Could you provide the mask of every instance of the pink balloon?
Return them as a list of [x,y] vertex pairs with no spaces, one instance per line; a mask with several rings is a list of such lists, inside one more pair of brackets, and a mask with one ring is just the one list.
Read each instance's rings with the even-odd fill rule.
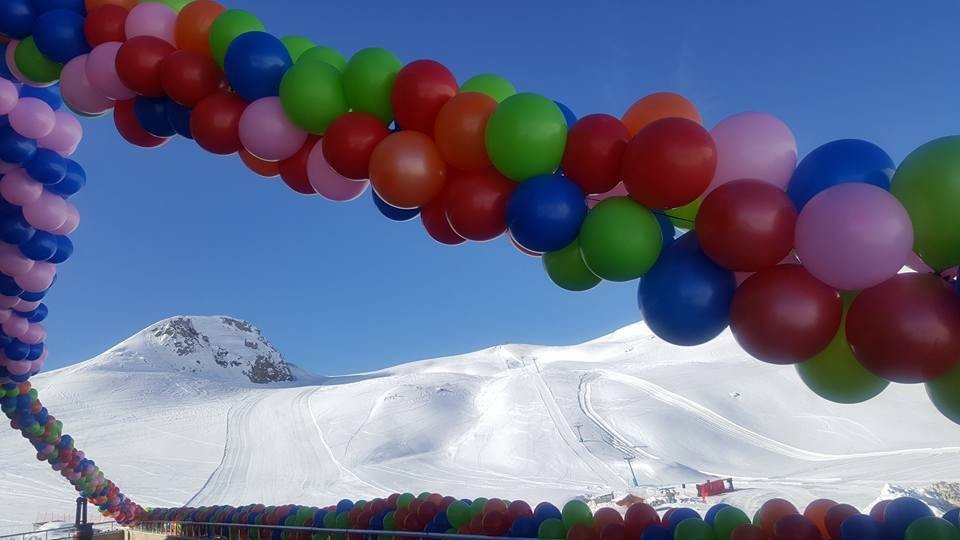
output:
[[25,169],[17,169],[4,175],[0,181],[0,195],[9,202],[13,204],[23,206],[38,200],[43,193],[43,185],[30,178]]
[[5,174],[20,167],[20,164],[8,163],[0,160],[0,174]]
[[67,210],[66,201],[60,196],[48,191],[44,190],[40,197],[35,201],[24,206],[23,211],[24,217],[29,224],[35,228],[49,232],[54,232],[66,222],[67,216]]
[[151,36],[160,38],[175,45],[174,30],[177,15],[170,7],[158,2],[151,2],[138,4],[130,11],[126,18],[124,30],[127,39],[139,36]]
[[[63,225],[54,231],[55,234],[64,235],[70,234],[76,230],[80,222],[80,217],[79,212],[76,207],[68,201],[65,201],[66,207],[66,219]],[[0,188],[2,188],[2,182],[0,182]]]
[[926,264],[916,253],[911,251],[905,264],[905,266],[913,270],[918,273],[936,273],[933,269]]
[[14,316],[2,323],[2,331],[8,336],[12,338],[19,338],[24,335],[25,335],[29,328],[29,323],[26,319],[19,316]]
[[32,366],[32,361],[20,360],[22,361],[8,361],[6,365],[8,371],[13,375],[23,375],[29,373]]
[[17,306],[17,310],[23,312],[31,311],[37,308],[42,301],[26,301],[21,299],[20,303]]
[[132,99],[136,94],[122,83],[117,73],[115,63],[118,50],[122,44],[118,42],[107,42],[94,47],[87,57],[85,67],[87,79],[93,89],[97,91],[100,95],[113,100],[123,100]]
[[831,187],[815,196],[800,213],[796,227],[796,252],[801,262],[810,273],[825,283],[842,290],[860,290],[877,285],[897,274],[909,259],[913,244],[913,229],[908,214],[899,201],[888,192],[878,187],[864,183],[847,183]]
[[590,207],[591,209],[604,200],[613,197],[627,197],[628,193],[625,187],[622,183],[618,183],[614,188],[607,192],[601,194],[591,195],[588,196],[586,201],[589,209]]
[[13,110],[19,99],[19,94],[17,88],[14,83],[5,79],[0,79],[0,115],[7,114]]
[[114,106],[113,100],[106,97],[92,86],[87,76],[87,69],[88,53],[76,57],[69,61],[63,68],[60,75],[61,93],[64,100],[71,108],[83,114],[92,115],[102,115]]
[[16,307],[21,303],[21,299],[17,297],[6,296],[4,295],[0,295],[0,309],[10,309]]
[[34,265],[34,261],[24,256],[18,247],[10,244],[4,243],[0,245],[0,271],[9,276],[14,277],[25,274],[31,270]]
[[32,97],[21,98],[10,112],[8,118],[11,127],[21,136],[32,139],[39,139],[46,136],[52,132],[56,123],[56,117],[52,108],[45,101]]
[[56,268],[54,264],[47,262],[36,262],[33,268],[27,273],[14,278],[17,285],[29,292],[40,292],[49,288],[52,283],[56,273]]
[[260,159],[267,161],[281,161],[294,155],[304,144],[308,136],[307,132],[296,126],[287,116],[282,107],[279,97],[274,96],[259,99],[249,104],[241,115],[239,126],[239,133],[242,144],[249,152]]
[[797,158],[797,144],[791,131],[781,120],[770,114],[759,112],[743,112],[727,117],[716,125],[711,131],[717,150],[717,168],[713,179],[706,192],[707,193],[728,182],[741,179],[755,179],[767,182],[785,190],[795,169]]
[[4,309],[0,310],[0,324],[1,324],[10,318],[13,314],[12,310],[8,309]]
[[322,153],[323,138],[315,144],[308,157],[307,166],[307,171],[309,182],[316,192],[328,200],[339,202],[344,202],[356,199],[366,191],[370,182],[352,180],[342,176],[333,169],[326,160]]
[[38,140],[38,145],[42,148],[53,150],[65,157],[74,153],[82,138],[83,133],[83,129],[78,119],[70,113],[63,111],[55,111],[56,123],[52,132],[46,136]]
[[27,330],[20,338],[23,343],[30,344],[37,344],[43,342],[46,336],[46,331],[42,324],[30,323]]
[[17,40],[11,40],[8,44],[5,53],[5,62],[9,70],[19,82],[28,82],[28,80],[16,66],[15,57],[15,52],[20,42]]

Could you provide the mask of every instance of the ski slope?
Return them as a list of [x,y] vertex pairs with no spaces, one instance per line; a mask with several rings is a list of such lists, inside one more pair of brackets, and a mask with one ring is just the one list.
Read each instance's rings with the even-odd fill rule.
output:
[[[878,498],[888,483],[911,488],[960,479],[960,430],[936,412],[919,386],[893,386],[867,404],[845,406],[828,403],[805,389],[793,369],[766,365],[745,357],[728,333],[700,348],[675,348],[656,339],[642,323],[574,347],[503,345],[464,355],[416,362],[370,373],[339,377],[317,377],[285,362],[256,329],[212,317],[192,317],[175,325],[188,335],[148,328],[94,359],[34,378],[45,403],[112,479],[144,506],[298,503],[324,505],[343,497],[368,498],[396,491],[436,491],[461,497],[494,496],[558,502],[609,493],[660,497],[660,488],[676,487],[682,497],[696,494],[691,484],[717,477],[733,478],[737,491],[718,498],[748,509],[773,496],[784,496],[801,505],[823,495],[864,507]],[[11,430],[0,431],[0,531],[23,530],[42,516],[70,513],[76,496],[58,474],[34,459],[30,446]],[[262,339],[256,351],[271,350],[271,373],[291,374],[298,380],[256,384],[247,377],[254,362],[246,331]],[[207,362],[210,355],[240,359],[232,364]],[[186,352],[182,344],[187,337],[204,345]],[[636,487],[627,463],[632,458]]]

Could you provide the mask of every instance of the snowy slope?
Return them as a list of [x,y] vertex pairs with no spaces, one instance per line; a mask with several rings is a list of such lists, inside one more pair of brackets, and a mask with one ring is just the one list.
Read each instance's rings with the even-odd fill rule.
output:
[[[960,481],[960,430],[936,412],[920,387],[896,386],[868,404],[844,406],[827,403],[804,388],[792,369],[766,365],[745,357],[727,333],[704,347],[674,348],[655,338],[641,323],[573,348],[505,345],[459,356],[416,362],[377,372],[331,378],[314,376],[283,360],[255,328],[230,318],[190,318],[162,321],[92,360],[36,377],[43,401],[112,479],[143,505],[282,503],[326,504],[342,497],[370,497],[396,491],[434,491],[468,497],[481,495],[556,501],[613,492],[657,496],[661,487],[676,487],[682,496],[695,494],[690,484],[714,477],[733,477],[738,490],[724,498],[748,510],[771,496],[784,496],[801,505],[822,495],[865,507],[880,496],[886,482],[919,488],[940,480]],[[0,433],[0,530],[20,527],[52,512],[69,512],[75,496],[58,475],[34,460],[30,446],[11,430]],[[271,351],[272,383],[251,383],[250,371],[262,351]],[[192,335],[196,350],[184,351],[182,335]],[[625,457],[631,457],[639,485],[634,487]],[[173,322],[196,332],[166,332]],[[259,336],[257,351],[246,343],[251,335]]]

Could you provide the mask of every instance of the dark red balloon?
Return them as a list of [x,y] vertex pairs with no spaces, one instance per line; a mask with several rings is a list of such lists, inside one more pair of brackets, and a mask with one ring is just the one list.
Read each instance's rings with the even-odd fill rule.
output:
[[815,278],[802,266],[787,264],[773,267],[753,274],[737,288],[731,306],[730,327],[737,342],[749,354],[762,361],[775,364],[793,364],[810,358],[825,348],[836,335],[842,319],[843,306],[838,292]]
[[629,538],[638,538],[646,528],[652,525],[658,525],[662,522],[657,512],[651,505],[644,503],[633,503],[627,510],[624,517],[626,531]]
[[429,500],[425,500],[419,506],[417,510],[417,515],[420,521],[425,522],[432,520],[438,511],[438,506],[433,502]]
[[132,144],[140,147],[149,148],[160,146],[168,141],[168,139],[157,137],[147,132],[139,123],[136,118],[134,111],[134,100],[116,101],[114,109],[114,120],[116,128],[123,138]]
[[628,144],[622,160],[622,180],[631,198],[648,208],[657,209],[667,209],[682,206],[692,202],[702,195],[709,185],[716,169],[717,157],[716,147],[710,133],[697,123],[683,118],[665,118],[651,123],[639,131]]
[[496,498],[490,498],[485,504],[483,510],[484,513],[493,511],[500,512],[506,515],[508,512],[508,508],[506,504],[503,500]]
[[233,94],[221,92],[205,97],[192,111],[190,122],[191,131],[195,141],[202,148],[214,154],[225,155],[237,152],[242,147],[239,134],[239,127],[240,117],[246,108],[247,104],[243,99]]
[[390,131],[385,124],[373,115],[362,112],[350,112],[341,116],[332,122],[326,131],[323,152],[324,156],[333,169],[343,176],[355,180],[368,179],[370,160],[374,148],[389,135]]
[[397,493],[393,493],[388,496],[386,500],[388,507],[392,508],[396,508],[397,502],[400,496],[401,495]]
[[239,152],[241,159],[246,166],[257,175],[266,178],[273,178],[279,176],[279,163],[275,162],[265,161],[258,158],[245,149],[241,148]]
[[510,503],[508,507],[507,514],[511,521],[512,522],[518,518],[523,516],[532,517],[533,515],[533,511],[528,503],[522,500],[515,500]]
[[700,245],[706,255],[719,265],[733,271],[744,272],[754,272],[774,266],[785,258],[793,248],[797,212],[791,200],[783,190],[771,184],[757,180],[737,180],[720,186],[706,196],[697,214],[695,226]]
[[598,540],[599,536],[594,528],[584,524],[579,523],[572,526],[568,531],[566,539],[569,540]]
[[450,225],[446,213],[446,190],[427,204],[421,208],[420,217],[424,228],[433,239],[440,243],[448,245],[457,245],[465,242],[466,240],[455,232]]
[[510,528],[510,522],[505,513],[495,510],[483,514],[481,521],[482,530],[486,534],[492,536],[499,536],[505,534]]
[[194,107],[204,98],[215,93],[223,87],[225,83],[224,73],[211,57],[189,50],[178,50],[165,58],[160,66],[161,76],[161,84],[165,93],[173,100],[187,107]]
[[391,91],[391,100],[393,111],[397,123],[403,130],[415,130],[432,137],[436,118],[443,105],[457,94],[458,85],[454,76],[445,66],[433,60],[417,60],[406,65],[398,73]]
[[[281,178],[286,185],[298,193],[305,195],[316,195],[316,191],[312,187],[309,182],[307,165],[310,152],[321,138],[312,134],[298,152],[289,158],[280,162],[279,169]],[[416,508],[411,505],[410,511],[414,512]],[[415,499],[414,503],[419,502]]]
[[769,539],[761,528],[748,524],[744,524],[735,528],[731,533],[730,540],[769,540]]
[[604,193],[611,190],[619,183],[621,175],[621,161],[630,139],[629,131],[620,119],[606,114],[591,114],[578,120],[569,131],[562,166],[565,175],[578,184],[586,194]]
[[143,96],[160,97],[164,95],[164,91],[161,81],[161,74],[160,65],[165,58],[176,50],[170,43],[160,38],[152,36],[138,36],[128,40],[119,48],[116,59],[116,67],[119,78],[129,89]]
[[890,500],[882,500],[875,504],[871,509],[869,515],[882,524],[884,521],[884,512],[887,506],[890,502]]
[[125,31],[125,22],[129,11],[120,5],[106,4],[89,12],[84,21],[84,34],[90,46],[94,47],[107,42],[122,42],[126,40]]
[[859,510],[848,504],[839,504],[827,511],[824,521],[831,538],[836,539],[841,538],[841,526],[844,520],[853,515],[860,514]]
[[781,517],[775,524],[773,531],[773,540],[823,540],[819,530],[814,523],[802,515],[798,514],[794,514]]
[[493,169],[481,172],[467,172],[453,174],[446,187],[446,215],[453,230],[465,239],[476,241],[487,241],[500,236],[506,229],[506,208],[508,200],[518,184],[504,177]]
[[960,360],[960,299],[943,279],[933,274],[907,273],[898,275],[879,285],[863,291],[854,301],[847,315],[846,326],[847,339],[858,361],[871,372],[890,381],[902,383],[918,383],[933,380],[951,371]]
[[627,534],[624,525],[619,523],[609,523],[601,529],[600,536],[600,540],[627,540]]
[[411,513],[406,516],[403,521],[403,530],[408,531],[418,531],[422,530],[419,520],[416,515]]

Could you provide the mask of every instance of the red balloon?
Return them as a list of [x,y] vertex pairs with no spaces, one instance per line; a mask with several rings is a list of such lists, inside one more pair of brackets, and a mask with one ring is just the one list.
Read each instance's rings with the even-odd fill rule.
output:
[[646,528],[652,525],[659,525],[661,521],[660,517],[653,507],[645,503],[634,503],[627,509],[624,519],[627,536],[631,538],[638,538]]
[[473,531],[473,534],[480,534],[483,530],[483,525],[482,520],[484,516],[481,514],[472,517],[471,521],[469,522],[467,526],[470,531]]
[[397,493],[393,493],[388,496],[386,500],[388,507],[392,508],[396,508],[397,502],[401,494]]
[[775,525],[781,518],[785,516],[799,513],[796,507],[788,501],[779,498],[775,498],[767,501],[762,505],[759,511],[760,527],[764,535],[765,539],[772,536]]
[[537,258],[542,257],[542,253],[535,252],[528,249],[522,246],[513,238],[512,234],[507,230],[507,236],[514,247],[523,254],[528,256]]
[[627,540],[626,531],[623,524],[619,523],[610,523],[601,529],[600,534],[600,540]]
[[238,152],[242,146],[239,135],[239,126],[240,118],[247,105],[243,99],[233,94],[220,92],[209,96],[200,101],[192,112],[190,122],[191,131],[195,141],[202,148],[214,154],[226,155]]
[[769,540],[769,536],[760,528],[749,524],[744,524],[736,527],[731,533],[730,540]]
[[252,171],[258,175],[265,178],[273,178],[279,176],[279,163],[266,161],[260,159],[253,155],[245,149],[241,147],[239,154],[244,164]]
[[491,536],[499,536],[505,534],[510,528],[510,523],[505,513],[497,510],[483,513],[481,520],[481,527],[484,533]]
[[774,266],[788,255],[793,248],[797,212],[791,200],[784,191],[768,183],[756,180],[737,180],[720,186],[705,197],[696,217],[695,227],[700,244],[705,254],[718,264],[732,271],[745,272],[754,272]]
[[669,519],[671,515],[676,509],[674,508],[667,508],[661,518],[661,522],[663,527],[669,527]]
[[84,33],[89,45],[93,47],[108,42],[122,42],[126,40],[125,29],[125,21],[129,10],[117,5],[108,4],[99,7],[88,13],[84,21]]
[[165,58],[176,50],[170,43],[160,38],[152,36],[138,36],[128,40],[119,48],[116,59],[116,67],[119,78],[128,88],[143,96],[161,97],[165,94],[161,81],[161,74],[160,65]]
[[869,515],[882,524],[884,521],[884,512],[887,506],[890,502],[890,500],[882,500],[875,504],[871,509]]
[[802,515],[798,514],[791,514],[780,518],[774,526],[773,540],[822,540],[821,533],[814,523]]
[[857,360],[871,372],[890,381],[902,383],[920,383],[939,378],[952,370],[960,360],[960,300],[947,283],[938,276],[931,274],[910,273],[898,275],[879,285],[863,291],[854,301],[848,312],[846,323],[846,336]]
[[481,172],[455,173],[450,179],[446,188],[446,216],[455,232],[466,239],[477,241],[487,241],[500,236],[506,229],[506,204],[518,184],[504,177],[493,169]]
[[[427,204],[421,208],[420,217],[424,228],[433,239],[440,243],[448,245],[457,245],[465,242],[465,239],[456,233],[451,227],[446,215],[446,192],[443,192]],[[495,505],[495,509],[506,513],[507,510],[506,505],[499,501],[503,508],[500,508]]]
[[444,496],[443,498],[442,496],[442,501],[439,505],[441,509],[445,511],[447,507],[448,507],[453,503],[457,501],[457,499],[451,496]]
[[403,530],[408,531],[419,531],[423,529],[419,522],[417,516],[411,513],[406,516],[403,521]]
[[[528,503],[522,500],[516,500],[511,502],[508,508],[507,514],[511,522],[515,521],[519,517],[525,516],[529,517],[533,517],[533,511]],[[449,207],[449,200],[448,202],[448,209]]]
[[377,145],[370,159],[369,173],[371,183],[382,200],[393,206],[406,209],[424,206],[437,197],[443,190],[447,175],[447,168],[432,139],[421,133],[414,131],[400,131],[390,135]]
[[596,530],[592,527],[579,523],[572,526],[568,531],[566,536],[567,540],[598,540],[598,535]]
[[487,501],[484,506],[483,511],[484,513],[496,511],[504,514],[508,514],[508,508],[506,504],[502,499],[492,498]]
[[371,114],[360,112],[349,112],[339,117],[331,123],[325,133],[325,141],[323,147],[324,156],[333,169],[346,178],[360,180],[369,178],[369,167],[372,154],[377,145],[389,135],[390,131],[384,123]]
[[697,199],[708,187],[716,170],[717,154],[715,144],[709,132],[696,122],[682,118],[665,118],[651,123],[639,131],[626,147],[622,162],[622,180],[631,198],[648,208],[667,209],[685,205]]
[[621,161],[630,139],[629,131],[620,119],[607,114],[591,114],[578,120],[569,131],[562,166],[565,175],[578,184],[586,194],[604,193],[611,190],[619,183],[621,175]]
[[612,524],[623,524],[624,522],[623,516],[616,510],[612,508],[606,507],[597,510],[594,515],[594,527],[598,532],[602,532],[607,525]]
[[[311,134],[298,152],[289,158],[279,162],[279,170],[281,178],[286,185],[298,193],[305,195],[316,195],[316,191],[312,187],[309,182],[307,165],[310,152],[319,141],[320,137]],[[412,503],[409,511],[414,512],[415,508]],[[419,502],[415,499],[414,503]]]
[[213,59],[200,53],[187,50],[178,50],[165,58],[160,66],[161,78],[161,84],[165,93],[173,100],[187,107],[194,107],[204,98],[217,92],[225,83],[224,73]]
[[454,76],[445,66],[433,60],[417,60],[406,65],[398,73],[391,91],[391,102],[396,122],[403,130],[414,130],[432,136],[436,118],[443,105],[457,94],[458,85]]
[[859,510],[852,506],[847,504],[838,504],[827,511],[824,521],[831,538],[836,539],[841,538],[841,526],[844,520],[851,516],[860,514]]
[[815,278],[803,266],[787,264],[773,267],[753,274],[736,289],[730,311],[730,327],[737,342],[747,353],[762,361],[775,364],[792,364],[811,358],[825,348],[831,342],[840,326],[844,308],[838,292]]
[[157,147],[165,143],[170,139],[157,137],[147,132],[139,123],[136,118],[134,111],[134,100],[116,101],[114,109],[114,120],[116,128],[123,138],[132,144],[141,147],[148,148]]
[[437,504],[429,500],[424,500],[417,510],[417,515],[420,521],[424,522],[428,522],[434,518],[438,511],[438,507]]

